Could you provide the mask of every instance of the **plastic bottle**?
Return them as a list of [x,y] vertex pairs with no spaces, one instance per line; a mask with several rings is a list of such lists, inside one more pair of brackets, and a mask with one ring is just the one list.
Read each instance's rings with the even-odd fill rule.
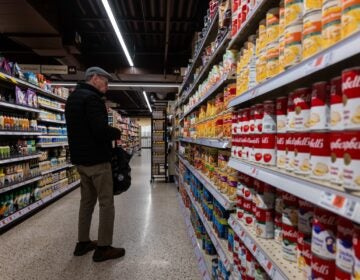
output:
[[4,116],[2,115],[0,115],[0,130],[4,130]]

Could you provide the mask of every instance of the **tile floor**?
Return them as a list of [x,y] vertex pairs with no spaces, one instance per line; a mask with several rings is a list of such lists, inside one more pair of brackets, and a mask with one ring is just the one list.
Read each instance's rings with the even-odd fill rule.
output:
[[[150,279],[188,279],[195,280],[200,279],[196,258],[178,205],[176,188],[173,184],[157,183],[150,186],[150,150],[144,150],[141,157],[135,155],[132,161],[132,171],[133,185],[128,192],[116,198],[115,202],[116,214],[114,237],[114,246],[122,246],[127,250],[125,258],[118,260],[113,260],[102,263],[93,263],[91,253],[81,257],[76,257],[72,255],[77,236],[77,222],[80,194],[78,189],[67,195],[17,226],[0,236],[0,280],[31,280],[84,279],[88,280],[97,279],[119,279],[123,280]],[[98,209],[94,213],[91,234],[92,238],[96,238],[98,219]]]

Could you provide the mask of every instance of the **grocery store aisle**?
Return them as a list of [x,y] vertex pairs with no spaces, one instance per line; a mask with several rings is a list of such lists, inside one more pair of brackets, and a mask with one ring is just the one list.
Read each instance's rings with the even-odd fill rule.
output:
[[[192,246],[188,237],[184,221],[178,206],[176,186],[170,184],[158,183],[150,187],[150,150],[144,150],[141,158],[136,155],[132,161],[132,169],[133,185],[128,192],[116,198],[116,214],[114,238],[114,246],[121,246],[127,249],[125,258],[101,263],[93,263],[91,253],[81,257],[73,257],[72,253],[74,248],[77,236],[77,220],[80,195],[79,190],[74,191],[11,230],[0,236],[0,275],[2,280],[59,279],[119,279],[123,280],[148,279],[200,279],[196,260]],[[92,229],[92,238],[96,238],[99,211],[95,210]]]

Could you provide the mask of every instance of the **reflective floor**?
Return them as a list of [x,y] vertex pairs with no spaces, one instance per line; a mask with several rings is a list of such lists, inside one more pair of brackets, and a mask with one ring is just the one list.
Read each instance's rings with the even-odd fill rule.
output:
[[[104,279],[108,280],[115,279],[125,280],[144,279],[200,279],[195,255],[190,241],[187,235],[185,224],[178,205],[176,188],[173,184],[157,183],[150,186],[150,150],[144,150],[141,157],[135,155],[132,161],[132,176],[133,184],[129,191],[115,199],[116,216],[114,238],[114,246],[120,246],[126,248],[126,255],[123,259],[97,263],[92,262],[92,253],[77,258],[72,255],[77,236],[77,222],[80,193],[78,189],[74,191],[17,226],[0,236],[0,280],[61,279]],[[91,234],[92,239],[97,239],[98,209],[94,212]]]

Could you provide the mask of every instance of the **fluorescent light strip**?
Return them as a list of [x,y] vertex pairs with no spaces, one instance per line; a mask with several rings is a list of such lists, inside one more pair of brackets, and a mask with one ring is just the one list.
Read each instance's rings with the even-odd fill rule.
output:
[[130,66],[133,67],[134,65],[122,35],[116,21],[111,8],[107,0],[102,0],[102,3],[105,9],[113,28],[121,45]]
[[151,113],[152,113],[151,105],[150,105],[147,95],[145,91],[143,91],[143,94],[146,101],[148,107]]
[[[182,85],[173,83],[174,84],[168,83],[159,83],[155,84],[139,83],[124,83],[118,82],[120,83],[109,83],[108,87],[120,87],[118,88],[125,87],[131,87],[138,88],[136,87],[149,88],[178,88]],[[51,85],[55,86],[72,87],[76,86],[76,83],[74,82],[51,82]]]

